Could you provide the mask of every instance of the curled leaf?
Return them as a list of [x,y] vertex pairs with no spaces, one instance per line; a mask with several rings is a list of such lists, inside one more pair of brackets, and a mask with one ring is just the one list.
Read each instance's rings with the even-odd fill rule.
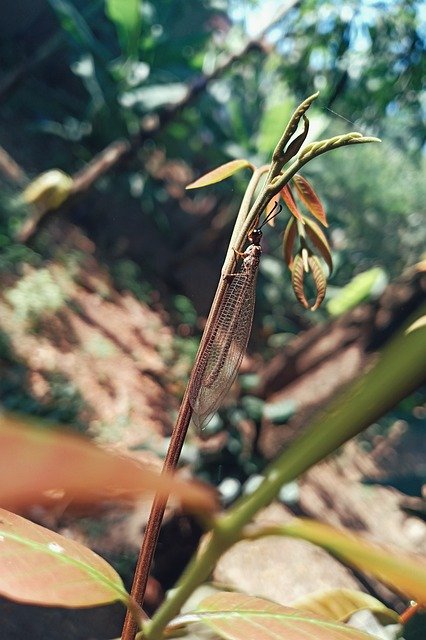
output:
[[294,259],[292,270],[292,286],[297,299],[301,303],[304,308],[308,309],[309,305],[306,299],[304,291],[304,268],[302,256],[299,254],[297,254]]
[[308,270],[312,275],[316,289],[316,300],[311,307],[306,298],[304,288],[304,282],[306,270],[305,267],[305,261],[301,252],[295,256],[292,269],[292,286],[297,299],[301,303],[303,307],[312,311],[316,311],[321,304],[325,296],[326,290],[326,278],[322,269],[319,259],[315,256],[308,254],[307,261]]
[[321,266],[319,259],[315,256],[311,255],[308,259],[308,263],[313,277],[317,292],[316,300],[313,306],[310,307],[311,311],[315,311],[318,309],[325,297],[327,281]]
[[282,161],[283,165],[295,156],[296,156],[307,137],[309,130],[309,121],[307,117],[303,114],[304,128],[303,132],[292,141],[288,146],[283,156]]
[[294,217],[291,217],[286,227],[283,238],[283,253],[284,259],[290,270],[293,268],[294,259],[293,256],[293,250],[295,241],[297,234],[297,226]]
[[308,237],[312,243],[319,252],[322,257],[326,263],[329,269],[331,275],[333,268],[333,264],[332,260],[331,251],[328,241],[325,235],[319,226],[315,221],[305,218],[305,230]]
[[242,159],[237,159],[224,164],[205,174],[193,182],[187,185],[186,189],[194,189],[210,185],[224,180],[244,168],[250,167],[253,171],[254,169],[253,165],[248,160]]
[[281,190],[281,195],[286,205],[295,218],[299,220],[304,224],[304,220],[302,215],[298,209],[289,185],[287,183]]
[[328,223],[326,218],[326,214],[322,204],[318,196],[313,188],[307,180],[303,176],[296,174],[293,178],[293,182],[302,201],[313,216],[319,220],[323,225],[327,227]]

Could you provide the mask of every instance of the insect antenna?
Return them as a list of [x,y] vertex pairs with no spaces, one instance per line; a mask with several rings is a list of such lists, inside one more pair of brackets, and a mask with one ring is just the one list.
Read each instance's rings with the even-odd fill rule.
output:
[[[274,202],[274,206],[265,219],[262,224],[258,228],[260,229],[266,224],[276,217],[282,210],[283,206],[282,205],[278,205],[278,201]],[[277,208],[278,206],[278,210],[276,210]]]

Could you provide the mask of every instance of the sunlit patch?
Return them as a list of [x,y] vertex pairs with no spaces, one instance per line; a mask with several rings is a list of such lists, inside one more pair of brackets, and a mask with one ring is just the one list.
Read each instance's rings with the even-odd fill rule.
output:
[[56,553],[61,553],[65,551],[65,549],[61,546],[58,544],[54,542],[51,542],[47,545],[50,550]]

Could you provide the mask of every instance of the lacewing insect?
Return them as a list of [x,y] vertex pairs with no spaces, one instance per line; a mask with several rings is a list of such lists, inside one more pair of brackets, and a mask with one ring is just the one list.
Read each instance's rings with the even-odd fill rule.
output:
[[260,245],[262,234],[261,228],[283,209],[276,204],[261,226],[252,230],[247,237],[251,243],[243,253],[234,252],[243,259],[240,271],[227,276],[229,283],[221,303],[210,335],[202,349],[192,376],[189,400],[193,410],[192,418],[197,429],[201,430],[219,407],[230,388],[237,374],[250,337],[254,311],[256,281],[262,250]]

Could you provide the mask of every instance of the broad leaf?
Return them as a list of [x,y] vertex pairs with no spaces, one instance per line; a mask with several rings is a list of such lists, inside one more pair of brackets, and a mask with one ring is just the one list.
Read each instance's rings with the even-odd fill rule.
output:
[[401,620],[397,613],[369,594],[359,591],[341,588],[329,590],[320,591],[298,599],[291,605],[300,610],[307,611],[334,620],[343,622],[348,620],[356,611],[368,609],[384,621],[397,623]]
[[254,169],[253,165],[248,161],[244,159],[239,159],[228,162],[205,174],[192,183],[187,185],[186,189],[194,189],[210,185],[224,180],[244,168],[248,168]]
[[221,592],[203,600],[194,612],[182,617],[182,622],[197,622],[206,626],[220,637],[229,640],[264,640],[268,638],[272,639],[299,640],[307,638],[311,640],[372,640],[373,636],[337,622],[298,610],[280,605],[264,599],[236,593]]
[[29,426],[29,422],[15,416],[4,414],[0,416],[0,504],[9,508],[14,508],[38,502],[49,500],[49,496],[55,495],[80,502],[90,502],[108,498],[136,497],[144,492],[159,492],[165,495],[171,493],[193,509],[205,511],[214,508],[215,499],[210,489],[181,481],[171,476],[161,475],[148,468],[144,467],[132,458],[111,453],[82,438],[44,426],[44,428]]
[[304,220],[299,210],[298,209],[289,185],[283,187],[280,193],[286,205],[295,218],[296,218],[304,224]]
[[293,178],[293,182],[296,188],[300,198],[312,215],[320,221],[324,226],[328,226],[325,211],[319,198],[310,184],[303,176],[296,174]]
[[392,549],[369,542],[358,536],[337,530],[329,526],[310,520],[295,519],[287,525],[280,527],[283,534],[304,539],[322,547],[340,559],[362,571],[375,577],[384,582],[393,589],[422,605],[426,607],[426,560],[422,556],[408,553],[399,549]]
[[119,600],[126,602],[129,597],[118,574],[107,562],[90,550],[77,542],[64,537],[5,510],[0,509],[0,593],[14,601],[43,605],[69,607],[87,607],[110,603]]

